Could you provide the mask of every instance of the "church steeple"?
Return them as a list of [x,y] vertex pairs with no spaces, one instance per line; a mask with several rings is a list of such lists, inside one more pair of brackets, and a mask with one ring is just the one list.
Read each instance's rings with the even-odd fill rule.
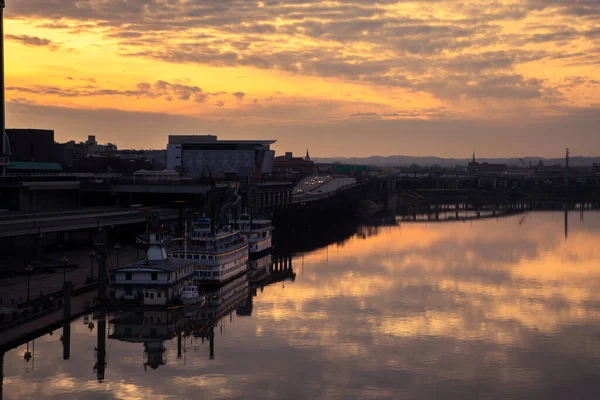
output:
[[307,149],[305,159],[305,161],[310,161],[310,158],[308,148]]

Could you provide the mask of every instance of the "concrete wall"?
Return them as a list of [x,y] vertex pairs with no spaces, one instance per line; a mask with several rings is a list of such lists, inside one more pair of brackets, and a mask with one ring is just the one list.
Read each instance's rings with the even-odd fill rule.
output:
[[182,148],[181,144],[167,144],[167,169],[180,171],[182,163],[181,157],[182,155],[181,147]]
[[66,189],[38,190],[24,187],[19,190],[19,211],[33,212],[56,211],[71,209],[76,208],[80,206],[80,193],[79,188],[75,189],[71,188]]

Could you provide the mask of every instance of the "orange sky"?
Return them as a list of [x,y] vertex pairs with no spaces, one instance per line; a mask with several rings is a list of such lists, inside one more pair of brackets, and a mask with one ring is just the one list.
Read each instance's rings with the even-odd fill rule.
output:
[[441,1],[332,1],[258,2],[174,0],[80,0],[8,0],[5,12],[7,127],[55,128],[57,140],[80,139],[95,133],[101,141],[115,141],[119,147],[163,148],[169,133],[213,133],[225,138],[278,139],[276,150],[302,152],[308,147],[315,156],[357,156],[403,154],[466,158],[474,148],[482,156],[560,156],[568,145],[575,155],[600,155],[597,127],[600,120],[600,44],[600,4],[594,1],[540,0],[502,0],[470,2]]

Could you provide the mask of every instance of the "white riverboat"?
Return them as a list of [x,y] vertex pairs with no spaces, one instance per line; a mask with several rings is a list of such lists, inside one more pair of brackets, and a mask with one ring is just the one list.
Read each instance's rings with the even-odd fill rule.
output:
[[254,219],[247,213],[243,213],[234,225],[239,227],[240,231],[249,237],[249,254],[255,254],[262,253],[268,251],[272,246],[272,221],[268,219]]
[[194,281],[199,284],[221,284],[247,271],[248,267],[248,240],[247,236],[238,231],[233,230],[230,226],[214,227],[211,220],[203,216],[193,221],[193,231],[184,238],[172,240],[169,250],[169,256],[175,259],[182,259],[191,260],[195,263],[194,272]]

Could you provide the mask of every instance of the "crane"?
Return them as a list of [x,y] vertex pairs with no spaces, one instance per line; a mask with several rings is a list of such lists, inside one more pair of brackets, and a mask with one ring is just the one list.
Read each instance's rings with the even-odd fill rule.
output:
[[526,176],[530,176],[532,172],[530,166],[526,164],[524,160],[521,158],[519,158],[519,160],[523,167],[525,168],[526,172]]

